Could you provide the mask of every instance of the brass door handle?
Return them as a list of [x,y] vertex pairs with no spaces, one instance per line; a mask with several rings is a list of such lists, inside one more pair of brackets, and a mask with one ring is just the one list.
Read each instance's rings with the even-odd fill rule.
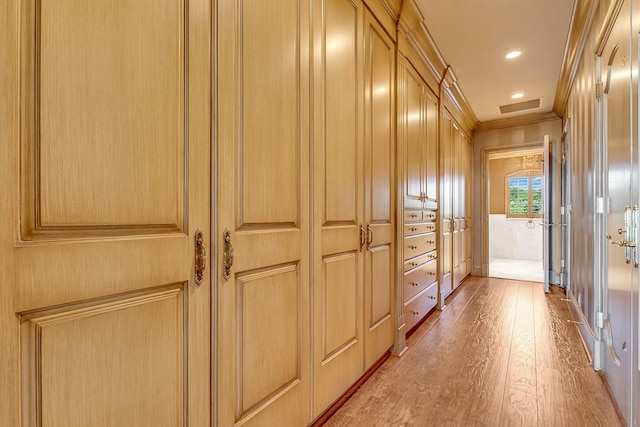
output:
[[361,252],[366,242],[365,236],[365,232],[362,224],[361,223],[359,230],[359,238],[360,250]]
[[367,228],[367,241],[366,239],[367,246],[371,245],[371,244],[373,241],[373,232],[370,227],[370,225],[368,225]]
[[204,240],[203,233],[200,229],[197,229],[194,236],[195,238],[195,284],[200,285],[203,281],[204,272],[206,268],[207,260],[206,248],[204,244]]
[[234,257],[234,248],[231,239],[229,230],[225,229],[223,233],[224,244],[223,253],[223,276],[225,280],[228,280],[231,274],[231,269],[233,265]]

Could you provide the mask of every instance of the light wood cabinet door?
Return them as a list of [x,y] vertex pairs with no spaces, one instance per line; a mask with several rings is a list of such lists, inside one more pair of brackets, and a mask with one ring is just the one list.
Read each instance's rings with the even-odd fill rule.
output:
[[425,87],[425,166],[426,170],[425,181],[425,193],[426,201],[430,203],[427,207],[433,209],[437,207],[437,201],[438,197],[437,190],[438,165],[439,161],[438,154],[438,105],[435,97],[429,89]]
[[365,369],[369,368],[394,344],[394,320],[392,315],[394,303],[395,223],[394,217],[395,207],[395,137],[394,105],[395,101],[395,44],[368,11],[364,23],[365,116],[364,189],[365,221],[369,235],[365,257],[364,313]]
[[364,230],[363,165],[363,72],[364,54],[362,46],[364,7],[361,2],[346,0],[326,0],[314,2],[314,44],[318,49],[314,55],[314,83],[313,232],[313,417],[317,417],[364,373],[363,343],[363,248],[360,244],[360,228]]
[[[217,425],[224,426],[307,425],[310,421],[309,268],[310,205],[309,200],[309,45],[310,12],[308,1],[284,0],[276,2],[218,2],[217,90],[218,236],[216,261],[219,267],[217,291]],[[228,244],[223,240],[224,230],[228,230]]]
[[5,2],[0,10],[3,105],[0,109],[1,145],[0,176],[3,183],[1,236],[0,338],[1,394],[8,407],[0,406],[4,426],[19,424],[13,408],[18,408],[23,426],[210,425],[210,373],[211,293],[209,268],[197,285],[194,272],[196,229],[202,229],[204,246],[210,247],[211,12],[209,0],[143,2],[131,0],[107,2],[50,1]]
[[403,182],[404,192],[404,208],[422,208],[425,189],[425,154],[426,149],[425,142],[425,103],[424,84],[420,75],[404,57],[400,62],[399,70],[400,74],[399,101],[399,116],[398,129],[404,153],[404,178]]
[[456,130],[454,127],[453,120],[446,110],[443,110],[442,119],[440,151],[441,155],[441,191],[440,201],[442,224],[441,231],[442,229],[441,241],[443,246],[440,252],[440,256],[442,264],[441,284],[440,285],[442,294],[447,295],[453,288],[453,251],[454,243],[453,239],[454,216],[453,206],[454,200],[454,170],[453,166],[454,148]]

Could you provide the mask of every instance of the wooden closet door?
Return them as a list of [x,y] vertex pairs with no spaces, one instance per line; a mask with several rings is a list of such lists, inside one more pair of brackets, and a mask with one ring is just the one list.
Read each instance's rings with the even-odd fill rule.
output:
[[453,288],[453,247],[454,243],[453,224],[454,217],[453,206],[453,186],[454,182],[453,177],[454,172],[453,163],[455,136],[456,131],[453,125],[453,120],[447,112],[443,110],[441,134],[442,136],[440,147],[441,157],[441,195],[442,241],[442,249],[439,254],[442,260],[442,266],[441,293],[445,296],[449,294]]
[[365,369],[371,367],[394,343],[394,321],[393,316],[394,298],[395,222],[394,217],[395,183],[395,122],[394,118],[395,86],[395,47],[393,42],[368,11],[365,15],[365,155],[365,220],[370,239],[365,255],[364,319],[365,341]]
[[425,118],[424,122],[425,126],[425,153],[426,181],[425,192],[426,200],[425,207],[432,209],[436,209],[438,200],[437,188],[438,166],[439,161],[438,154],[438,106],[436,98],[429,89],[425,87]]
[[400,69],[402,92],[402,96],[400,100],[400,119],[399,124],[401,128],[399,133],[405,149],[404,158],[404,208],[422,208],[425,189],[425,149],[425,130],[424,123],[425,117],[424,84],[418,72],[404,59],[402,59]]
[[[218,47],[217,51],[218,83],[218,222],[217,261],[218,267],[217,416],[218,425],[275,426],[303,426],[310,422],[309,261],[309,38],[310,18],[309,1],[283,0],[275,2],[218,1]],[[229,242],[223,242],[226,230]]]
[[363,29],[363,4],[348,0],[327,0],[314,2],[314,45],[317,49],[314,53],[314,80],[313,226],[313,417],[318,416],[364,373],[363,346],[363,249],[360,238],[360,230],[365,228],[363,213],[363,71],[361,65],[363,61],[362,37]]
[[3,183],[1,238],[2,277],[0,319],[2,346],[0,365],[11,370],[2,374],[0,393],[11,409],[0,408],[4,425],[18,425],[12,408],[19,408],[22,426],[208,425],[210,421],[210,277],[207,269],[198,285],[194,272],[195,230],[202,229],[204,245],[208,247],[210,230],[211,12],[209,0],[97,1],[60,0],[53,2],[27,0],[4,3],[0,9],[2,71],[0,78],[5,104],[0,110],[1,144],[0,176]]

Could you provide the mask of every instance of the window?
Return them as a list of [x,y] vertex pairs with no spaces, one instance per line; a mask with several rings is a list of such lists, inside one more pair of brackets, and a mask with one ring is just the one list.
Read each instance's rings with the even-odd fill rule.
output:
[[527,218],[536,217],[542,217],[543,209],[543,197],[544,179],[540,171],[531,171],[527,172],[519,172],[506,177],[506,182],[508,191],[507,206],[506,212],[508,217],[523,217]]

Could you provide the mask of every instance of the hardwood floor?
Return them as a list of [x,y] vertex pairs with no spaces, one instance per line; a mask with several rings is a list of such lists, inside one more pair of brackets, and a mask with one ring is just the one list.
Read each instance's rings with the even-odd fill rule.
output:
[[470,277],[447,301],[448,307],[443,312],[435,312],[408,340],[409,349],[402,358],[390,358],[325,425],[332,426],[604,426],[622,426],[615,407],[599,374],[592,369],[577,330],[572,323],[562,289],[554,287],[547,296],[539,283],[479,277]]

